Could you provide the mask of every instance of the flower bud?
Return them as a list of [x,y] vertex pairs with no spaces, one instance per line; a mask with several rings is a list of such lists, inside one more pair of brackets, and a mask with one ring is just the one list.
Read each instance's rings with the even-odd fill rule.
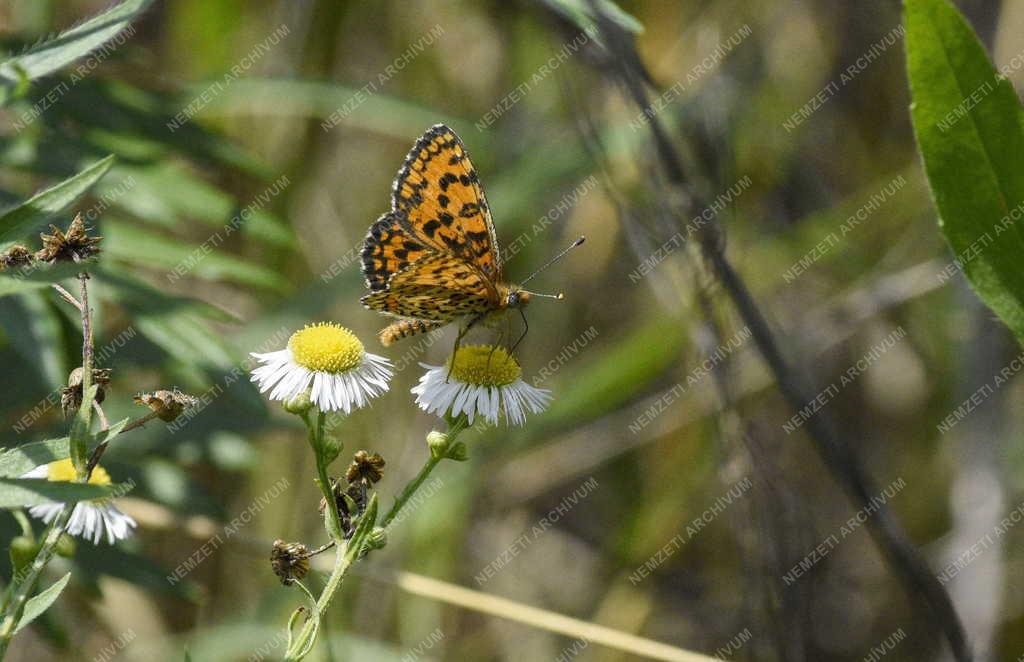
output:
[[62,533],[55,547],[55,552],[62,557],[69,558],[75,554],[76,546],[74,538],[66,533]]
[[14,538],[10,544],[10,557],[14,571],[17,572],[31,563],[35,556],[38,546],[32,538],[22,535]]
[[290,400],[284,403],[284,408],[287,412],[298,415],[304,414],[312,408],[312,402],[308,391],[304,391]]
[[387,534],[386,530],[380,527],[375,527],[366,538],[366,545],[368,549],[381,549],[385,547],[387,543]]
[[444,458],[448,450],[449,442],[449,438],[448,434],[434,430],[427,434],[427,441],[431,455],[435,459],[440,459]]

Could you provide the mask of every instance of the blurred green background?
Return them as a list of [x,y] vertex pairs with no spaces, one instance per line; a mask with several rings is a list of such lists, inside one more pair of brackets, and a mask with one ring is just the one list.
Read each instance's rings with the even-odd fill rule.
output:
[[[432,342],[409,339],[384,351],[373,337],[386,320],[358,305],[364,287],[356,252],[368,227],[389,205],[391,180],[414,140],[433,123],[449,123],[465,141],[486,189],[502,244],[516,248],[504,271],[514,282],[582,233],[588,243],[530,284],[539,291],[565,291],[566,301],[530,305],[530,332],[518,351],[527,377],[554,391],[552,408],[520,429],[495,428],[468,432],[471,460],[441,465],[432,495],[391,532],[388,547],[360,564],[331,610],[328,640],[310,659],[628,661],[651,659],[568,637],[410,591],[399,571],[417,573],[683,648],[738,660],[859,660],[899,632],[887,660],[940,659],[941,650],[861,527],[794,582],[783,577],[855,513],[802,433],[782,429],[792,415],[751,342],[739,341],[706,376],[701,364],[744,328],[702,265],[673,235],[649,133],[621,89],[609,81],[602,49],[575,33],[570,19],[585,2],[383,2],[180,0],[154,3],[121,44],[74,81],[75,66],[37,84],[0,114],[0,201],[5,207],[111,153],[118,162],[80,208],[106,238],[95,285],[98,348],[112,347],[100,364],[115,371],[104,406],[111,421],[135,414],[132,394],[175,386],[205,399],[200,413],[175,429],[153,424],[112,446],[104,462],[115,478],[139,483],[121,506],[141,523],[134,538],[114,548],[83,543],[49,573],[76,569],[68,592],[11,649],[15,660],[180,659],[187,645],[195,660],[274,659],[284,650],[278,635],[302,595],[281,586],[268,567],[274,538],[319,544],[323,537],[312,459],[299,424],[237,375],[249,352],[275,349],[307,321],[338,320],[401,367],[389,393],[338,427],[347,454],[361,448],[381,453],[389,463],[379,489],[385,504],[419,468],[427,454],[424,436],[438,422],[412,406],[419,361],[443,362],[455,330]],[[940,276],[949,261],[914,147],[902,45],[898,2],[887,0],[619,2],[657,89],[669,91],[658,115],[688,159],[694,187],[711,200],[746,181],[720,215],[731,257],[782,339],[784,352],[823,388],[892,333],[904,336],[827,404],[880,486],[904,484],[890,502],[938,574],[988,535],[993,543],[946,582],[981,659],[1016,660],[1024,651],[1024,529],[995,527],[1024,500],[1023,384],[1014,377],[947,432],[941,422],[1021,351],[959,277]],[[65,434],[59,407],[42,405],[76,364],[81,336],[69,307],[42,289],[0,296],[0,426],[6,446]],[[0,5],[0,37],[11,54],[104,9],[103,1],[8,0]],[[999,67],[1024,52],[1024,2],[958,1]],[[575,494],[575,503],[540,535],[533,527]],[[200,561],[180,582],[167,579],[189,557]],[[248,511],[252,519],[229,536],[223,526]],[[0,534],[8,541],[18,526],[4,514]],[[1009,78],[1022,90],[1024,69]]]

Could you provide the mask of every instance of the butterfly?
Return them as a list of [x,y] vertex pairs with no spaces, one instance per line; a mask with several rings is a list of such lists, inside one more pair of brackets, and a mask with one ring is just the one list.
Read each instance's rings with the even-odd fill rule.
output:
[[534,295],[559,299],[563,296],[536,294],[504,281],[501,258],[491,212],[476,171],[460,138],[448,127],[440,123],[427,130],[410,151],[393,184],[391,209],[370,226],[361,254],[363,273],[370,292],[360,299],[365,307],[398,318],[378,334],[385,347],[403,338],[428,332],[456,321],[464,322],[456,341],[456,349],[464,334],[478,322],[511,310],[522,310]]

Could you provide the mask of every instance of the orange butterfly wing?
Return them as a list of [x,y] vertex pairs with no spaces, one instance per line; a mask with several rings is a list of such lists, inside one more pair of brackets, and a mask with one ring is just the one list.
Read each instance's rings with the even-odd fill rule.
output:
[[498,307],[498,295],[495,287],[480,271],[477,267],[449,253],[435,253],[416,261],[390,278],[386,288],[362,297],[363,304],[372,309],[401,317],[438,322],[450,322],[466,315],[483,313]]
[[393,211],[385,214],[370,227],[361,253],[363,270],[367,285],[372,292],[386,289],[388,281],[393,275],[401,271],[420,258],[434,252],[423,243],[412,238],[405,228],[404,224],[399,222],[399,215]]
[[483,189],[464,145],[452,129],[440,124],[431,128],[415,143],[398,174],[393,186],[393,210],[398,213],[396,218],[414,240],[438,251],[450,253],[477,267],[482,275],[494,283],[501,280],[501,261],[493,222]]

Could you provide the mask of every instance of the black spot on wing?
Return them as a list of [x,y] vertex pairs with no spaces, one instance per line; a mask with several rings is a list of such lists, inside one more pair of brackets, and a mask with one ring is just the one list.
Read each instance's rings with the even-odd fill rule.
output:
[[[452,184],[460,181],[460,177],[458,177],[452,173],[446,173],[439,179],[438,183],[442,191],[447,191],[448,187]],[[465,178],[465,175],[461,176]]]
[[440,228],[441,224],[438,220],[431,220],[425,223],[424,223],[422,227],[423,231],[429,238],[433,239],[438,228]]

